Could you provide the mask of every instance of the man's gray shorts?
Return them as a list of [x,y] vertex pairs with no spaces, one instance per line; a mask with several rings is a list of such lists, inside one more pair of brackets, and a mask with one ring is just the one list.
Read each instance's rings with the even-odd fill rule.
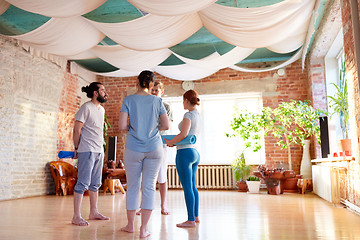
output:
[[75,193],[83,194],[87,190],[95,192],[99,189],[101,185],[102,175],[103,163],[104,155],[103,153],[87,152],[82,152],[78,153],[77,152],[78,158],[77,166],[78,170],[78,177],[77,182],[74,188]]

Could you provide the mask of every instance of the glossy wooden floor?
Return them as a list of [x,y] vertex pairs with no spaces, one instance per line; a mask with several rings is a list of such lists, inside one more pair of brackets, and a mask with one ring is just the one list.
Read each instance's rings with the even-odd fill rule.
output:
[[[346,209],[335,206],[310,193],[303,195],[298,194],[268,195],[264,192],[259,194],[249,194],[232,191],[200,191],[200,214],[201,222],[196,228],[190,229],[177,228],[175,224],[186,220],[186,212],[182,191],[174,190],[168,193],[168,205],[172,215],[166,216],[160,215],[160,208],[155,209],[150,220],[149,229],[152,235],[147,239],[202,239],[206,240],[221,239],[322,239],[330,240],[336,239],[360,239],[360,216]],[[112,196],[108,193],[105,197],[101,192],[99,199],[99,208],[102,213],[110,217],[111,221],[90,221],[90,227],[80,227],[71,225],[70,221],[72,217],[73,207],[73,196],[47,196],[5,201],[0,201],[0,239],[52,239],[56,240],[67,239],[82,239],[91,240],[114,239],[139,239],[139,233],[140,217],[136,217],[136,232],[132,234],[121,232],[120,228],[126,224],[125,195],[118,193]],[[85,196],[82,211],[84,218],[88,216],[89,198]],[[157,193],[157,203],[159,203],[159,193]]]

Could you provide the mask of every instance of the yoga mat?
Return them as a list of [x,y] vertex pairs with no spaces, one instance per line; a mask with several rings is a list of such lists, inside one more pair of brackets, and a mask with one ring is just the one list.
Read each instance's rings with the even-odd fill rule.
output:
[[59,151],[58,156],[60,159],[65,158],[73,158],[75,154],[74,151]]
[[[194,135],[189,135],[186,137],[181,141],[173,145],[182,145],[195,144],[196,142],[196,136]],[[166,143],[164,139],[170,140],[174,138],[177,135],[162,135],[162,140],[165,145]]]

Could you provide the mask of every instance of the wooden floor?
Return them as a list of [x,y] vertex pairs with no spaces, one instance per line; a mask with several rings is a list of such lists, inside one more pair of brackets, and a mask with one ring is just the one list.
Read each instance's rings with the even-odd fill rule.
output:
[[[186,213],[183,195],[182,191],[173,190],[168,192],[168,204],[172,214],[168,216],[161,215],[159,206],[154,210],[150,220],[149,229],[152,235],[147,239],[164,239],[168,240],[201,239],[207,240],[218,239],[318,239],[360,239],[360,216],[344,208],[336,207],[313,194],[309,193],[302,195],[298,194],[268,195],[264,192],[259,194],[250,194],[233,191],[200,191],[200,216],[201,222],[196,228],[190,229],[177,228],[175,224],[186,220]],[[108,193],[105,197],[101,192],[99,199],[99,208],[102,213],[110,217],[111,221],[90,221],[90,227],[80,227],[71,225],[70,221],[72,217],[73,207],[73,196],[47,196],[5,201],[0,201],[0,239],[42,239],[52,239],[56,240],[69,239],[99,240],[106,239],[139,239],[139,231],[140,217],[136,217],[136,230],[134,234],[121,232],[120,228],[126,224],[125,195],[118,193],[112,196]],[[83,216],[87,218],[89,211],[89,199],[85,195],[82,210]],[[159,193],[157,193],[157,203],[159,203]]]

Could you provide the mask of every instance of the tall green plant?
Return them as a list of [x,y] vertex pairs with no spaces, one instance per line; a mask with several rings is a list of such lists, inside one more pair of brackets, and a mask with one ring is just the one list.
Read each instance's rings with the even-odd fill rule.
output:
[[238,155],[234,161],[233,160],[232,166],[234,173],[234,177],[236,181],[243,181],[247,179],[247,178],[250,174],[250,165],[246,164],[246,162],[244,152],[242,152],[242,153]]
[[266,135],[271,134],[277,139],[278,139],[277,144],[288,151],[288,161],[290,169],[292,169],[292,161],[290,148],[292,144],[300,144],[304,145],[304,140],[312,136],[315,136],[320,144],[320,131],[319,116],[326,114],[324,111],[316,110],[311,106],[309,101],[297,101],[293,100],[289,102],[282,102],[278,107],[273,109],[265,106],[260,114],[252,113],[247,111],[237,112],[232,121],[231,122],[232,134],[226,133],[227,137],[240,136],[244,141],[246,147],[250,147],[254,151],[258,151],[261,147],[261,142],[260,142],[262,134]]
[[104,150],[105,153],[107,148],[106,142],[107,132],[110,127],[111,129],[111,124],[110,124],[106,115],[104,115],[104,121],[103,134],[104,142],[103,144]]
[[341,61],[341,66],[339,72],[340,82],[339,80],[339,85],[332,83],[332,85],[336,88],[336,92],[334,96],[326,96],[330,99],[329,104],[331,108],[335,111],[331,115],[337,114],[340,118],[340,125],[343,133],[343,137],[348,140],[348,121],[349,123],[348,98],[347,84],[346,73],[346,68],[344,59],[342,56]]

